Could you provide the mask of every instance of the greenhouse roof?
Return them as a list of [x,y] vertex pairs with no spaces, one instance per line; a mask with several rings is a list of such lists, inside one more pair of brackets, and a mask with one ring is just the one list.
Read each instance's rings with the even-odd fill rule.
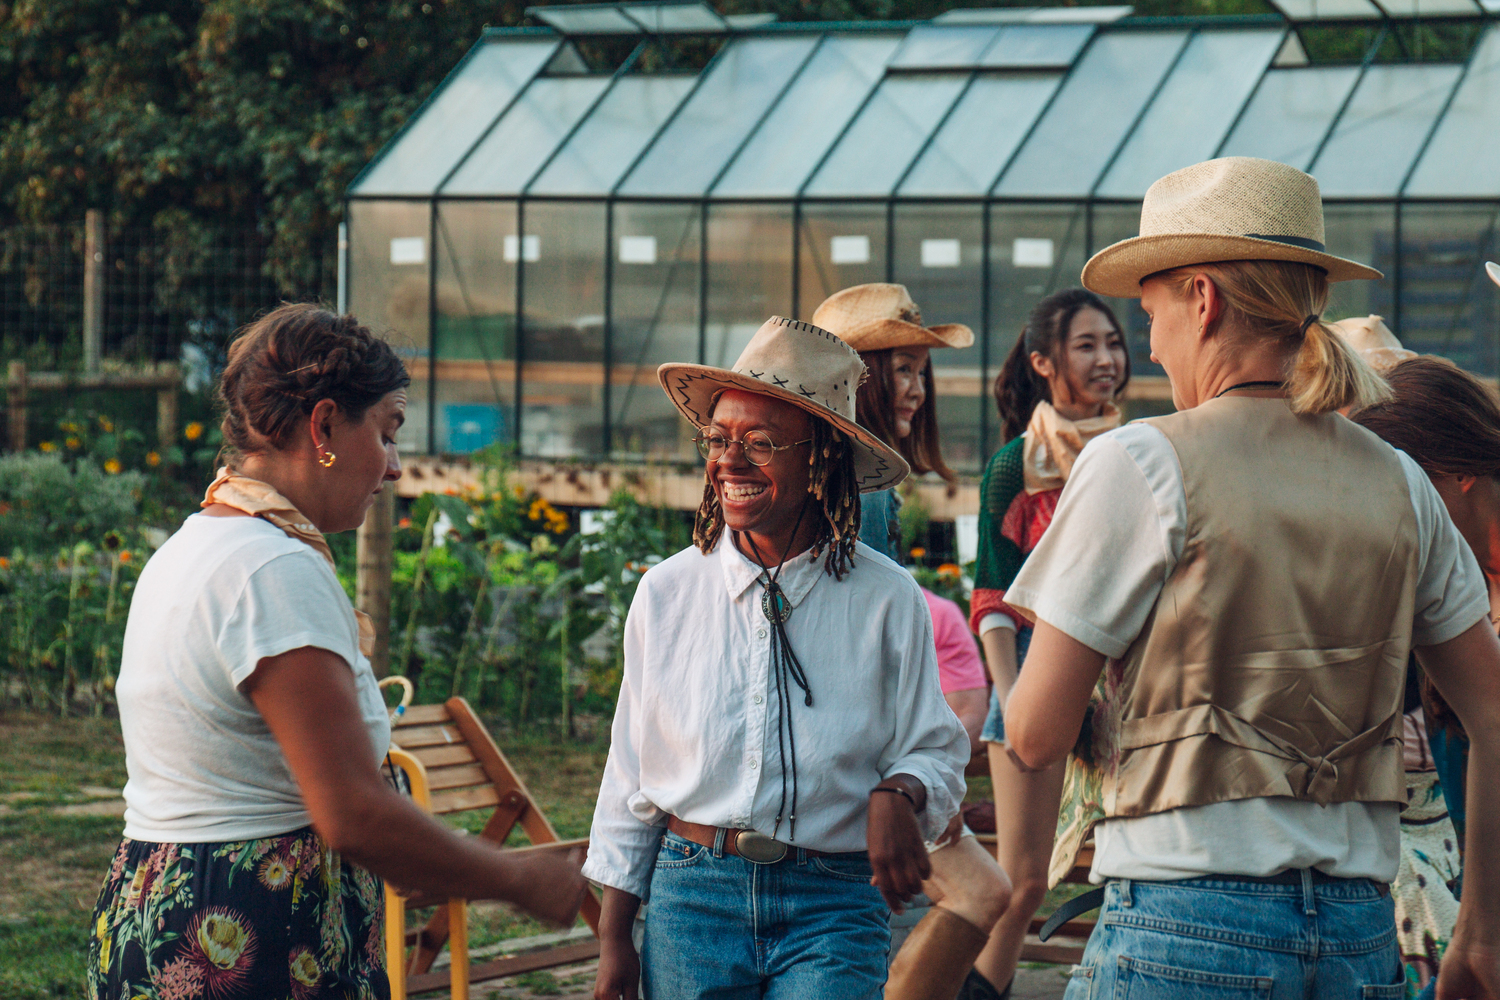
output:
[[[704,3],[622,3],[548,8],[534,12],[550,28],[490,30],[348,190],[355,198],[607,198],[657,200],[930,199],[1139,199],[1153,180],[1182,166],[1221,155],[1254,155],[1280,160],[1315,174],[1326,197],[1339,199],[1500,197],[1500,29],[1487,25],[1467,61],[1309,65],[1294,23],[1302,18],[1391,20],[1418,9],[1412,0],[1279,0],[1282,17],[1134,18],[1121,6],[950,11],[930,23],[780,24],[721,17]],[[570,38],[580,35],[640,35],[642,47],[660,34],[722,36],[720,49],[700,72],[640,72],[634,56],[613,73],[591,73]],[[1453,18],[1485,14],[1475,0],[1423,1],[1420,9]]]

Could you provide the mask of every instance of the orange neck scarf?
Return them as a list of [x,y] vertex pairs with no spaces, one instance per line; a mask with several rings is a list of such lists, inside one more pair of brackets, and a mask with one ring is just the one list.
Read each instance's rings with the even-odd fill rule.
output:
[[1026,493],[1033,494],[1063,487],[1080,452],[1092,438],[1120,426],[1121,413],[1113,403],[1105,403],[1100,416],[1072,422],[1061,415],[1049,402],[1041,401],[1036,406],[1026,432],[1023,447],[1023,474]]
[[[206,507],[218,503],[270,522],[289,536],[305,543],[321,554],[332,568],[335,564],[328,542],[316,526],[270,484],[238,474],[228,467],[223,467],[214,481],[207,489],[201,506]],[[375,638],[374,624],[369,615],[356,609],[354,613],[358,624],[360,652],[367,657],[373,654]]]

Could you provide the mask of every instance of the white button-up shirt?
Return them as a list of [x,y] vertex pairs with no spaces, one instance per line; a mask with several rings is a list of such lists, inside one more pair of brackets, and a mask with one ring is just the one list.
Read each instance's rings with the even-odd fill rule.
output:
[[[783,781],[769,624],[762,610],[761,569],[740,553],[726,532],[710,555],[689,547],[653,568],[641,580],[624,628],[624,672],[584,875],[646,899],[659,841],[669,814],[696,824],[755,830],[790,842],[787,821],[775,830]],[[794,609],[784,629],[803,668],[814,700],[810,708],[790,681],[798,782],[796,845],[830,853],[865,850],[869,790],[886,777],[905,772],[924,782],[927,806],[918,818],[925,838],[935,841],[962,803],[968,737],[941,694],[930,612],[917,584],[906,571],[861,542],[851,571],[840,581],[824,572],[824,555],[787,560],[778,582]],[[787,812],[791,811],[791,773],[787,774]]]

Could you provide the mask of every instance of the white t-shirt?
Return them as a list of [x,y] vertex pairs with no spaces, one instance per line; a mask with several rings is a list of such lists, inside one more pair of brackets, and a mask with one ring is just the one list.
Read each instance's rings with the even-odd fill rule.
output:
[[125,836],[140,841],[178,843],[222,842],[275,836],[310,825],[311,819],[280,747],[253,703],[239,688],[263,659],[310,645],[335,653],[354,670],[362,715],[378,762],[389,747],[389,716],[368,660],[358,652],[358,627],[349,600],[323,555],[260,518],[195,514],[151,558],[141,573],[131,604],[116,690],[126,751]]
[[[1006,601],[1108,657],[1120,658],[1137,637],[1182,554],[1187,522],[1186,498],[1177,454],[1165,436],[1151,425],[1137,422],[1093,439],[1081,453],[1061,497],[1053,521],[1006,593]],[[1287,798],[1258,798],[1182,808],[1142,817],[1107,820],[1098,825],[1092,879],[1174,880],[1209,874],[1271,875],[1290,867],[1315,867],[1331,875],[1391,881],[1396,874],[1399,852],[1399,806],[1392,803],[1343,803],[1326,806]],[[1475,557],[1452,523],[1435,489],[1416,463],[1398,451],[1416,518],[1420,560],[1412,639],[1414,646],[1437,644],[1456,637],[1489,614],[1487,590]]]

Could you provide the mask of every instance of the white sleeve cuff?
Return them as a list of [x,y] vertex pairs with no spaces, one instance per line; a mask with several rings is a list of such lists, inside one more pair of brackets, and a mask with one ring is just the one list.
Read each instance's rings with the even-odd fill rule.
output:
[[1008,629],[1014,632],[1017,628],[1015,621],[1008,615],[1001,613],[990,613],[983,616],[980,622],[979,633],[981,637],[990,631],[997,629]]

